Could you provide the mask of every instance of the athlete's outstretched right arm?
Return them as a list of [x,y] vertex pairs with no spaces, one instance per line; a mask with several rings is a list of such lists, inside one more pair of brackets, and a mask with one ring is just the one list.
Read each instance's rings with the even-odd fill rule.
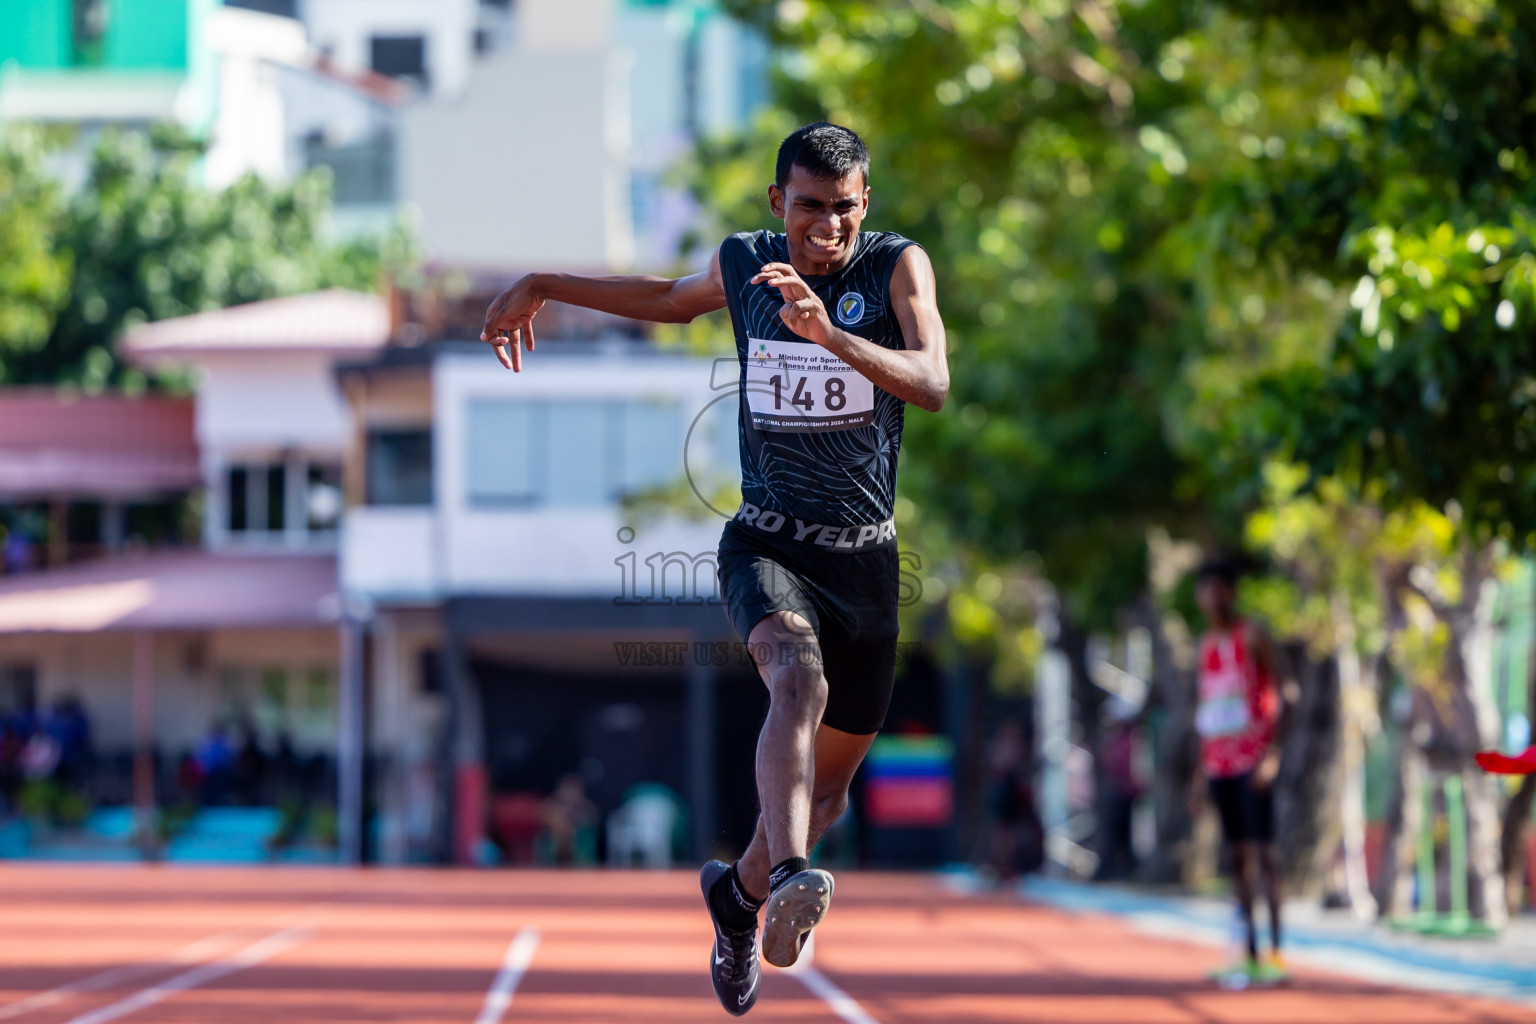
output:
[[678,279],[639,275],[594,277],[565,274],[538,273],[526,275],[497,297],[488,309],[480,340],[492,345],[502,365],[517,372],[521,369],[523,339],[531,352],[534,348],[532,321],[546,301],[556,301],[640,320],[680,324],[724,307],[726,303],[718,249],[706,271]]

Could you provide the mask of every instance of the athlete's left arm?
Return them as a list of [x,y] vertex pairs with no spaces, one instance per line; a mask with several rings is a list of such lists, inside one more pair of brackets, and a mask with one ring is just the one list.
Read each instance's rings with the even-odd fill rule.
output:
[[752,281],[778,287],[785,301],[779,316],[793,332],[830,350],[883,390],[933,413],[941,410],[949,388],[944,326],[937,307],[935,277],[929,257],[915,244],[901,252],[890,282],[890,299],[904,337],[905,349],[888,349],[836,327],[820,299],[788,264],[768,263]]
[[1254,783],[1264,788],[1271,784],[1278,773],[1280,760],[1291,719],[1291,702],[1287,697],[1288,684],[1282,675],[1276,648],[1268,632],[1260,626],[1251,623],[1248,628],[1249,636],[1249,649],[1253,652],[1256,665],[1265,672],[1276,688],[1280,702],[1279,714],[1269,746],[1254,773]]

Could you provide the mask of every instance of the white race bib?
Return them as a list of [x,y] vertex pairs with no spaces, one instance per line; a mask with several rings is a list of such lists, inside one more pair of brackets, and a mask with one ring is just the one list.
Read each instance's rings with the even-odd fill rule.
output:
[[768,341],[748,338],[746,381],[748,404],[756,429],[777,432],[818,432],[846,430],[873,422],[874,386],[866,377],[823,347],[809,342]]
[[1205,739],[1221,739],[1240,735],[1249,729],[1252,720],[1247,677],[1237,665],[1234,646],[1230,643],[1218,648],[1219,667],[1203,676],[1199,683],[1199,701],[1196,712],[1195,725],[1197,733]]
[[1195,726],[1198,734],[1205,739],[1218,739],[1240,735],[1248,729],[1252,718],[1246,697],[1230,696],[1204,701],[1197,710]]

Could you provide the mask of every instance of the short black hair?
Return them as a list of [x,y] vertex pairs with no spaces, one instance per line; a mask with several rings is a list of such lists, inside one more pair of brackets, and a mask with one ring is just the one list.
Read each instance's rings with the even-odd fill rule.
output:
[[867,186],[869,170],[869,153],[862,139],[850,129],[826,122],[817,122],[802,127],[788,136],[779,147],[776,164],[776,184],[782,190],[786,185],[793,167],[799,166],[818,180],[840,180],[856,169],[861,171]]
[[1235,588],[1244,573],[1244,566],[1239,558],[1228,555],[1224,555],[1205,559],[1196,569],[1195,578],[1197,583],[1213,579]]

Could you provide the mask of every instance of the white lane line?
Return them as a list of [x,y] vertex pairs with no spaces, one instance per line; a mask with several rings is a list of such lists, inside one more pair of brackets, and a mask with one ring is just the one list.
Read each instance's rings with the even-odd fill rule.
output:
[[838,1016],[848,1024],[880,1024],[861,1005],[813,966],[807,965],[802,968],[796,968],[790,972],[816,995],[823,999]]
[[518,985],[530,966],[541,939],[539,931],[534,928],[525,928],[517,934],[509,944],[500,969],[487,992],[484,1004],[474,1024],[499,1024],[509,1008]]
[[304,927],[296,927],[270,935],[219,960],[199,966],[112,1004],[73,1018],[67,1024],[102,1024],[152,1006],[180,992],[196,988],[228,975],[257,965],[311,938],[314,932]]
[[[198,940],[164,954],[152,956],[136,962],[115,967],[0,1006],[0,1021],[56,1005],[75,996],[101,991],[164,969],[199,963],[217,955],[249,934],[250,929],[228,931]],[[328,904],[314,903],[271,919],[269,926],[308,923],[319,910],[326,908]]]
[[795,977],[813,993],[827,1003],[832,1010],[847,1024],[880,1024],[855,1000],[818,970],[813,964],[815,937],[813,933],[808,939],[796,964],[783,972]]
[[24,998],[0,1007],[0,1020],[52,1006],[75,995],[91,993],[162,969],[200,962],[220,952],[239,936],[237,932],[227,932],[196,941],[165,954],[152,957],[135,963],[119,966]]

